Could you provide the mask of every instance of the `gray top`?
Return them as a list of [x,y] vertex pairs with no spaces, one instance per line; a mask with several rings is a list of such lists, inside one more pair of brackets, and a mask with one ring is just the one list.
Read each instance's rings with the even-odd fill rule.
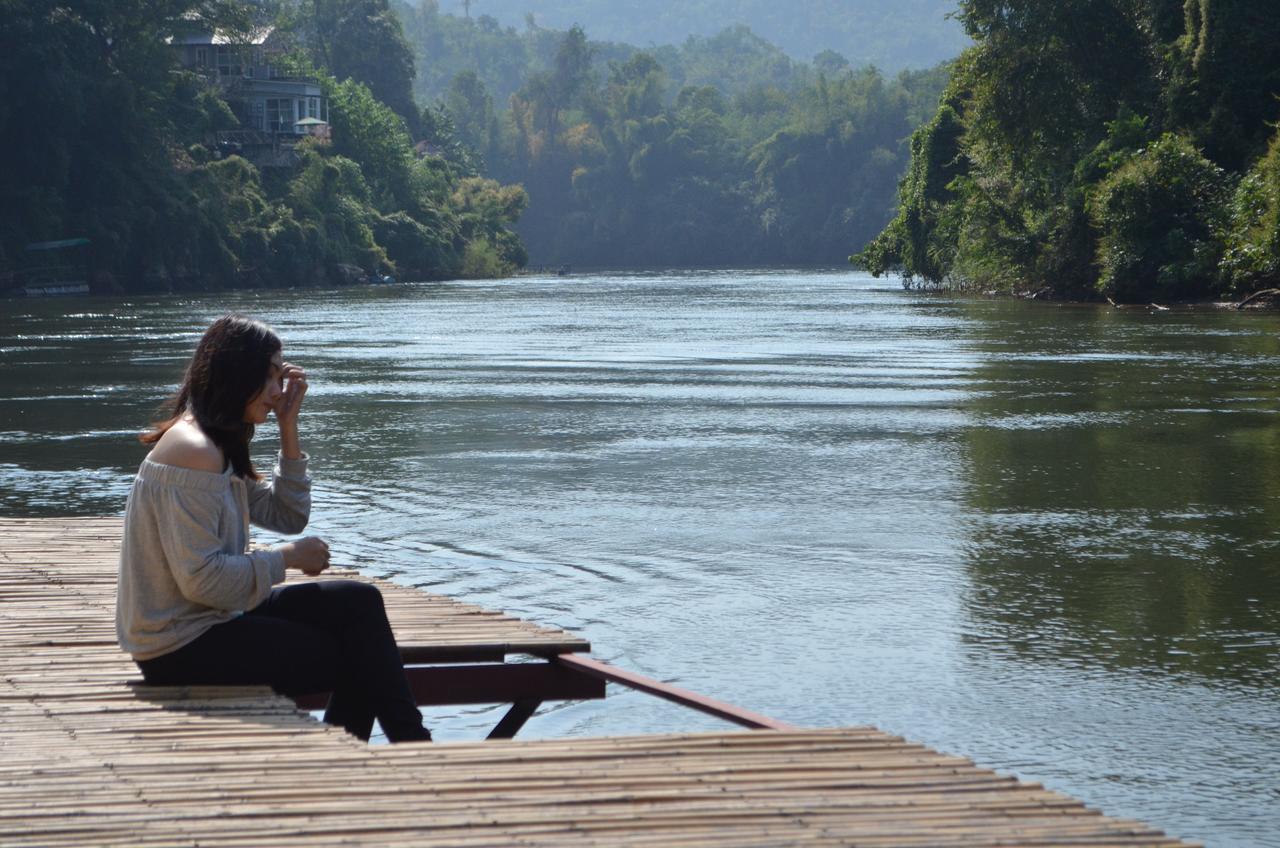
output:
[[280,533],[298,533],[306,527],[310,511],[310,481],[305,454],[301,459],[278,458],[270,482],[240,479],[228,470],[218,473],[177,467],[143,460],[131,490],[126,508],[117,593],[116,627],[119,645],[138,661],[153,658],[181,648],[211,628],[265,601],[273,585],[285,579],[285,561],[278,547],[247,552],[249,522]]

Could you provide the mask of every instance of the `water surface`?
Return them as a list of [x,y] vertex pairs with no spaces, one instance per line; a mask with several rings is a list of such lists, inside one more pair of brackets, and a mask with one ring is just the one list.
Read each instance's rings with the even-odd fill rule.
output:
[[[312,378],[302,418],[317,488],[312,530],[330,539],[339,560],[376,574],[584,633],[603,659],[802,725],[872,724],[1080,797],[1111,814],[1145,819],[1178,835],[1224,846],[1280,846],[1280,391],[1280,318],[1270,315],[1067,306],[917,294],[857,274],[774,271],[623,275],[155,298],[0,301],[0,514],[118,513],[143,450],[132,437],[175,384],[201,330],[229,307],[268,319]],[[719,722],[636,693],[612,692],[608,701],[546,706],[521,735],[530,737],[724,728]],[[431,711],[439,739],[476,738],[499,718],[500,708]],[[255,442],[265,463],[274,433],[268,424]]]

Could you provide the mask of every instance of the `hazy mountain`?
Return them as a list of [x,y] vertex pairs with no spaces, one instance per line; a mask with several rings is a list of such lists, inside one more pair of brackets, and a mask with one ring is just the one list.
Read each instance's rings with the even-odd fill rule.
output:
[[563,30],[576,23],[582,26],[592,39],[623,42],[643,46],[681,43],[690,35],[709,36],[735,25],[745,25],[795,58],[808,62],[823,50],[834,50],[856,67],[870,63],[889,73],[904,68],[925,68],[955,56],[969,43],[959,23],[945,16],[956,8],[955,0],[717,0],[438,0],[441,13],[490,15],[505,25],[526,26],[531,16],[535,25]]

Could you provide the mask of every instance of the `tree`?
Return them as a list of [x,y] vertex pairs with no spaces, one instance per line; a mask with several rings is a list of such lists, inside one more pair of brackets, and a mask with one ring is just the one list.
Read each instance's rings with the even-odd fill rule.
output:
[[1272,138],[1267,152],[1242,179],[1233,196],[1230,208],[1230,220],[1225,241],[1225,255],[1222,265],[1225,285],[1236,295],[1244,295],[1260,289],[1280,287],[1280,132]]
[[943,283],[950,272],[958,246],[958,236],[946,214],[947,206],[954,199],[953,182],[967,173],[967,163],[959,145],[963,130],[956,108],[945,101],[930,123],[916,130],[911,136],[909,168],[899,187],[900,204],[897,218],[854,259],[877,276],[899,270],[908,279],[919,277],[931,284]]
[[1214,293],[1209,281],[1214,281],[1221,252],[1216,236],[1225,222],[1227,187],[1222,170],[1203,157],[1187,139],[1169,133],[1117,169],[1098,185],[1089,201],[1089,214],[1100,234],[1098,256],[1100,289],[1120,301],[1179,299]]
[[310,0],[315,47],[321,65],[339,80],[352,79],[367,86],[375,98],[389,106],[402,118],[411,133],[418,132],[419,113],[412,94],[415,74],[414,55],[405,38],[400,19],[389,9],[388,0]]
[[527,263],[528,257],[523,245],[510,229],[520,217],[529,202],[526,192],[518,186],[501,186],[496,181],[479,178],[461,180],[452,197],[454,207],[459,208],[462,232],[468,237],[468,245],[463,257],[462,272],[464,276],[475,277],[505,276]]
[[[196,13],[215,25],[238,26],[250,18],[248,6],[236,3],[175,0],[159,7],[141,0],[87,0],[70,6],[46,0],[20,3],[7,0],[0,11],[0,119],[0,149],[4,150],[5,167],[0,169],[0,255],[18,256],[27,242],[81,236],[90,238],[95,266],[102,272],[124,276],[134,281],[194,273],[199,264],[196,233],[210,225],[194,209],[178,168],[195,167],[184,148],[196,141],[202,118],[190,125],[177,118],[211,111],[187,75],[174,72],[174,58],[165,41],[189,24],[188,15]],[[87,128],[111,127],[110,133],[87,132]]]
[[1231,170],[1243,170],[1260,155],[1280,114],[1276,96],[1280,91],[1280,18],[1273,4],[1254,0],[1186,0],[1184,16],[1185,30],[1172,51],[1175,67],[1171,74],[1181,83],[1167,97],[1176,124],[1193,129],[1192,136],[1212,160]]
[[493,161],[500,141],[500,130],[492,97],[475,71],[464,71],[453,78],[444,99],[444,105],[452,119],[460,140],[479,155],[479,168],[487,161]]
[[368,202],[371,193],[358,163],[338,155],[323,155],[314,147],[305,151],[301,169],[289,185],[288,203],[294,213],[303,223],[310,243],[319,247],[324,264],[331,266],[346,264],[374,270],[393,267],[385,249],[376,242],[372,226],[377,217]]
[[814,57],[813,64],[820,73],[829,76],[834,76],[844,71],[850,67],[849,61],[841,54],[833,50],[827,49],[819,53]]
[[412,159],[412,145],[404,122],[400,116],[375,98],[369,87],[351,79],[339,83],[328,82],[327,93],[334,139],[333,146],[335,152],[359,163],[364,178],[373,191],[373,199],[384,207],[408,202],[407,190]]
[[[940,106],[935,127],[947,126],[964,173],[954,174],[943,193],[924,176],[938,172],[936,152],[923,136],[913,143],[911,171],[901,187],[899,217],[857,257],[878,273],[900,263],[907,273],[963,285],[1051,291],[1070,297],[1100,292],[1118,299],[1207,297],[1267,274],[1268,263],[1258,255],[1244,209],[1266,207],[1263,171],[1240,183],[1229,240],[1225,205],[1245,167],[1260,156],[1280,110],[1280,22],[1263,0],[1053,0],[963,0],[960,15],[976,44],[959,60],[950,93]],[[1235,264],[1221,273],[1215,264],[1224,256]]]

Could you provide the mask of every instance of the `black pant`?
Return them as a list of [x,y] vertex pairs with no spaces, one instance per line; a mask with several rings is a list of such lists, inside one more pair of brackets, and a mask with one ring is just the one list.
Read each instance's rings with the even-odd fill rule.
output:
[[287,696],[332,692],[324,719],[367,741],[376,717],[390,741],[430,740],[408,684],[378,588],[351,580],[330,580],[276,588],[262,605],[230,621],[215,626],[189,644],[173,652],[138,663],[147,683],[158,685],[267,685]]

